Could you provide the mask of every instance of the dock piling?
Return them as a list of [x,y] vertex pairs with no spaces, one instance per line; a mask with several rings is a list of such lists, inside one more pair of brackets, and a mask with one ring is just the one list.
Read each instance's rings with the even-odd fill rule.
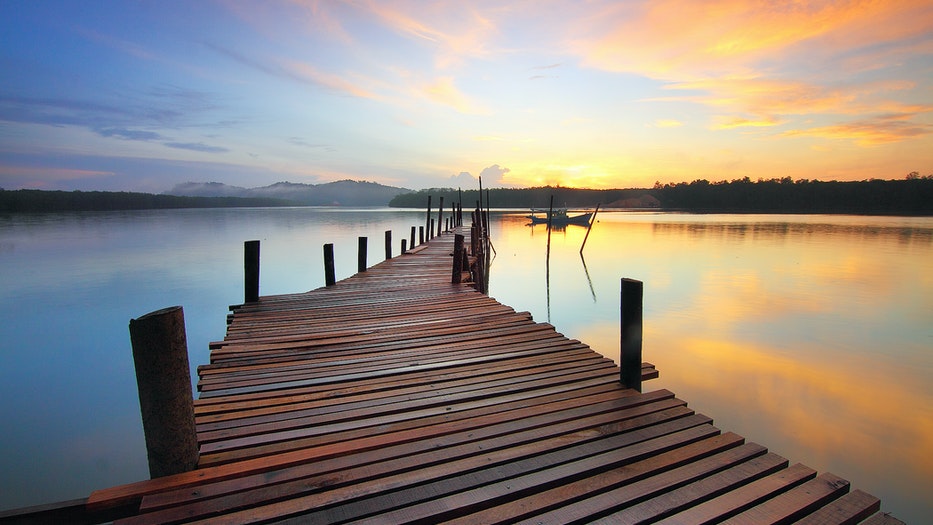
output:
[[367,250],[368,238],[364,236],[360,236],[358,239],[358,272],[365,272],[367,268]]
[[199,454],[195,423],[192,391],[183,310],[182,306],[174,306],[146,314],[129,322],[129,326],[149,468],[151,479],[194,470],[197,466]]
[[643,328],[643,282],[634,279],[622,278],[621,283],[621,318],[620,381],[625,387],[634,389],[641,392],[642,388],[641,381],[642,348]]
[[244,241],[244,303],[250,303],[257,302],[259,297],[260,246],[260,240]]
[[391,245],[392,239],[392,231],[388,229],[385,233],[385,259],[388,260],[392,258],[392,249]]
[[452,283],[457,284],[461,282],[462,278],[464,254],[464,236],[461,234],[455,234],[454,239],[453,264],[452,267]]
[[333,244],[329,243],[323,246],[325,277],[325,282],[326,286],[331,286],[336,283],[335,270],[334,255]]
[[442,195],[439,201],[437,221],[437,234],[439,237],[442,233],[443,221],[444,203],[444,199]]

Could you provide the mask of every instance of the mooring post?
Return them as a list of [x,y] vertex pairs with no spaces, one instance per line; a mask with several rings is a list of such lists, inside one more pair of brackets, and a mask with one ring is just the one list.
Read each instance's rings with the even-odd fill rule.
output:
[[425,240],[424,233],[424,226],[419,226],[418,230],[419,232],[419,245],[424,244]]
[[643,282],[636,280],[625,278],[621,280],[621,317],[620,382],[627,388],[631,388],[641,392],[642,388],[641,383],[642,348],[643,330]]
[[190,372],[188,358],[183,308],[178,305],[146,314],[129,322],[129,326],[150,474],[151,479],[193,470],[197,467],[199,453],[196,433]]
[[409,244],[412,249],[415,247],[415,240],[416,228],[415,226],[411,226],[410,236],[410,240]]
[[407,253],[407,239],[401,239],[401,249],[400,253],[403,254]]
[[456,284],[461,282],[462,278],[463,266],[464,238],[463,234],[455,234],[454,241],[453,263],[452,268],[452,283]]
[[392,233],[390,229],[385,232],[385,259],[388,260],[392,258],[392,250],[391,246],[392,238]]
[[360,236],[358,239],[358,272],[365,272],[367,268],[367,262],[368,238],[364,236]]
[[429,240],[434,238],[434,231],[435,221],[432,217],[429,222],[429,227],[428,238]]
[[335,273],[334,252],[333,244],[329,243],[323,245],[324,264],[325,276],[325,282],[326,286],[330,286],[336,283]]
[[244,303],[251,303],[257,302],[259,298],[260,251],[260,240],[244,241]]

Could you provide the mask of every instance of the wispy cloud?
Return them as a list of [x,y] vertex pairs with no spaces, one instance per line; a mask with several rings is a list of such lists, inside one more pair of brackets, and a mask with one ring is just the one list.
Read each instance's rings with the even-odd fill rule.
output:
[[358,5],[376,17],[382,25],[392,30],[429,45],[435,51],[435,67],[442,69],[459,64],[463,59],[489,56],[492,52],[489,47],[497,30],[494,20],[469,3],[458,5],[454,8],[444,3],[434,4],[415,1],[401,1],[388,3],[367,0]]
[[171,148],[188,150],[207,153],[224,153],[230,151],[228,148],[208,145],[198,142],[199,143],[185,142],[166,142],[164,145]]
[[895,114],[893,115],[881,115],[870,118],[835,125],[791,130],[781,134],[785,136],[806,136],[836,139],[851,140],[862,146],[874,146],[916,138],[933,133],[933,126],[911,122],[912,114]]
[[164,137],[158,133],[150,131],[110,127],[112,128],[104,128],[95,130],[95,132],[104,137],[113,137],[128,140],[148,141],[155,140],[159,140]]
[[673,119],[659,119],[655,121],[654,126],[660,128],[671,128],[680,127],[684,125],[681,121]]
[[382,97],[364,86],[358,79],[354,81],[335,73],[326,72],[307,62],[287,61],[282,64],[284,68],[293,77],[334,92],[350,95],[356,97],[370,99],[378,99]]
[[422,87],[421,90],[424,96],[436,103],[448,106],[453,108],[459,112],[467,114],[485,114],[489,111],[464,94],[454,85],[454,79],[451,77],[442,77],[436,79],[431,83]]

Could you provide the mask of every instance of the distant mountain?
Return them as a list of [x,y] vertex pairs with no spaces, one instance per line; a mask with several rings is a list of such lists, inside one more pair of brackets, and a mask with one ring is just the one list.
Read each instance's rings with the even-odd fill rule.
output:
[[272,198],[290,201],[298,205],[325,206],[385,206],[397,195],[412,192],[409,189],[387,186],[372,182],[344,180],[320,184],[309,184],[280,182],[264,187],[246,188],[215,182],[200,183],[190,182],[177,185],[164,194],[178,196],[262,198]]

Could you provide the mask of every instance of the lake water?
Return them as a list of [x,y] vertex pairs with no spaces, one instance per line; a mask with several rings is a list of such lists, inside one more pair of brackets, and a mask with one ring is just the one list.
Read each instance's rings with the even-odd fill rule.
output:
[[[833,216],[705,215],[635,212],[600,212],[581,256],[585,227],[552,231],[548,259],[546,228],[527,226],[522,212],[493,214],[491,229],[496,253],[491,267],[490,295],[547,323],[618,361],[619,278],[644,280],[645,360],[657,365],[662,378],[644,383],[645,391],[668,387],[723,429],[734,431],[792,460],[851,479],[854,486],[882,498],[883,509],[911,523],[923,523],[933,512],[928,499],[933,480],[933,218]],[[323,285],[322,244],[334,242],[338,280],[356,271],[357,236],[369,236],[369,264],[383,260],[383,231],[393,230],[395,254],[412,225],[424,225],[424,211],[367,209],[274,208],[265,209],[180,210],[0,216],[0,397],[0,509],[87,496],[92,490],[148,477],[128,329],[129,319],[176,303],[184,307],[191,367],[208,362],[208,343],[224,337],[227,305],[243,302],[243,240],[261,239],[261,294],[303,292]]]

